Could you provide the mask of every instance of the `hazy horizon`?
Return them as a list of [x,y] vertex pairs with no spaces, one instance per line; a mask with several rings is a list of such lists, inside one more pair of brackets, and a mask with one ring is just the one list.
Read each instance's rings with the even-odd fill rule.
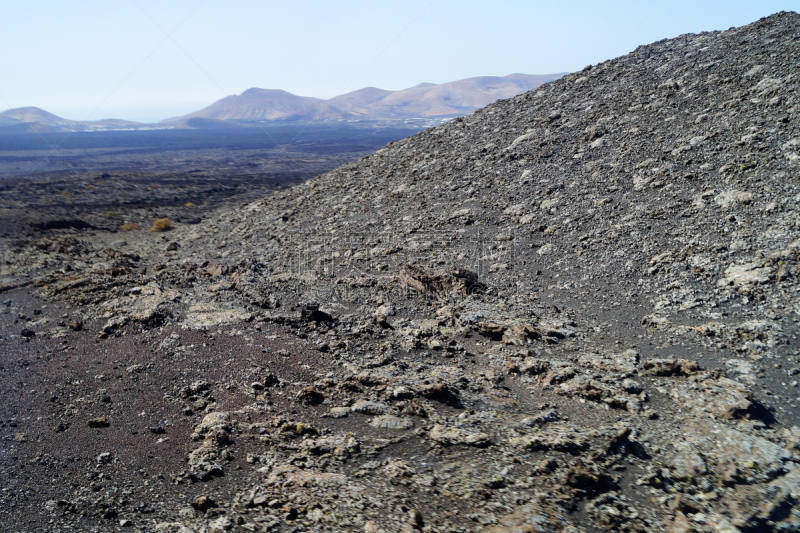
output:
[[65,5],[49,0],[7,6],[4,14],[8,25],[0,39],[0,57],[5,68],[0,87],[0,109],[34,106],[71,120],[124,119],[150,123],[195,111],[231,94],[240,94],[251,87],[282,89],[298,95],[327,99],[368,86],[400,91],[423,82],[442,83],[478,76],[504,76],[512,73],[545,74],[573,71],[629,52],[641,45],[690,32],[715,31],[746,24],[778,11],[800,9],[799,1],[727,2],[615,2],[606,6],[584,1],[565,6],[539,2],[520,3],[507,0],[493,3],[491,9],[476,1],[414,0],[399,5],[350,1],[334,4],[306,0],[288,5],[247,0],[224,4],[210,0],[178,1],[165,5],[149,0],[113,3],[81,1]]
[[[200,103],[190,111],[194,112],[205,108],[225,97],[221,97],[211,102],[204,102]],[[4,109],[0,109],[0,113],[8,110],[15,109],[33,107],[39,108],[47,112],[53,112],[45,107],[37,105],[30,105]],[[156,124],[160,122],[183,115],[170,115],[150,122],[146,121],[138,121],[143,123]],[[390,91],[397,92],[416,88],[421,85],[427,84],[429,82],[421,82],[412,86],[399,89],[389,89]],[[116,116],[103,117],[89,119],[95,121],[109,119],[134,120],[128,118]],[[325,98],[304,94],[296,94],[296,96],[328,100],[340,95],[336,95],[330,98]],[[368,88],[376,88],[373,86],[368,87],[359,87],[347,91],[347,93],[357,92],[357,91]],[[250,87],[239,93],[235,93],[227,96],[239,96],[256,87]],[[276,87],[258,87],[258,89],[275,90],[286,90]],[[57,113],[52,113],[63,118],[74,120],[83,120],[64,116]],[[558,73],[547,73],[544,75],[557,75],[566,74],[566,72]],[[509,73],[502,77],[529,73]],[[463,80],[450,80],[441,84],[445,84]],[[157,107],[153,107],[148,110],[154,112]],[[464,79],[467,79],[486,76],[476,76]],[[160,106],[164,109],[169,109],[168,107]],[[382,87],[376,87],[379,89],[385,89]]]

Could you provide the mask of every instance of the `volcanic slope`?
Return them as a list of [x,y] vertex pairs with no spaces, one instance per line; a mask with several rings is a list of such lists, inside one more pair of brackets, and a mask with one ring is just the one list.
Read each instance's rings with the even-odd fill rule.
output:
[[[800,529],[800,439],[797,378],[800,373],[798,279],[800,15],[782,12],[744,27],[660,41],[414,136],[296,187],[163,235],[57,235],[3,257],[5,277],[33,280],[43,295],[62,300],[111,346],[123,335],[152,348],[150,366],[138,365],[116,383],[139,379],[133,391],[151,384],[178,422],[168,428],[172,448],[186,451],[184,468],[164,476],[197,498],[191,507],[167,495],[140,515],[129,497],[70,488],[46,505],[56,520],[100,527],[109,511],[138,527],[179,531],[181,527],[286,531],[788,531]],[[225,343],[240,342],[243,355],[216,367],[191,358],[202,351],[196,330]],[[105,456],[88,471],[124,477],[124,467]],[[38,443],[15,441],[16,455],[33,454],[49,437]],[[30,340],[31,344],[66,330],[53,325]],[[58,438],[72,440],[86,430],[74,424]],[[177,430],[181,424],[194,426],[192,437]],[[271,347],[282,339],[292,339],[285,350]],[[203,370],[219,377],[196,382]],[[155,374],[165,364],[161,390]]]

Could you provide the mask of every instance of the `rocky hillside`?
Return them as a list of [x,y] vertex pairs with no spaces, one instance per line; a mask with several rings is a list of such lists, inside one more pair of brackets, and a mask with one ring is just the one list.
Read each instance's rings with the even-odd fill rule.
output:
[[[2,275],[64,302],[101,344],[132,336],[148,361],[119,376],[120,395],[159,386],[171,418],[192,427],[191,437],[171,429],[172,446],[186,449],[183,470],[165,472],[164,492],[172,481],[194,499],[164,498],[139,515],[131,497],[66,488],[46,504],[53,517],[66,522],[115,520],[165,531],[246,529],[252,531],[671,531],[788,531],[800,529],[800,449],[798,223],[800,208],[800,15],[782,12],[744,27],[660,41],[388,146],[373,155],[290,189],[165,234],[51,236],[5,254]],[[84,466],[97,475],[126,476],[111,455]],[[43,336],[69,330],[65,323],[41,327]],[[76,423],[62,439],[82,435]],[[224,351],[199,357],[221,342]],[[39,341],[32,325],[24,335]]]

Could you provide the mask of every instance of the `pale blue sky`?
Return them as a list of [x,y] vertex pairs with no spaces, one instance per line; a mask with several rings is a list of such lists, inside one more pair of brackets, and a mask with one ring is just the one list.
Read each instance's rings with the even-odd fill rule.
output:
[[3,2],[0,38],[0,109],[34,105],[68,118],[79,120],[111,117],[153,122],[198,109],[226,95],[240,93],[250,87],[281,88],[296,94],[326,98],[367,86],[398,90],[424,82],[440,83],[478,75],[535,74],[571,71],[626,53],[643,44],[689,32],[724,30],[782,10],[800,11],[800,0],[716,1],[694,0],[593,1],[447,0],[362,1],[150,0],[28,0]]

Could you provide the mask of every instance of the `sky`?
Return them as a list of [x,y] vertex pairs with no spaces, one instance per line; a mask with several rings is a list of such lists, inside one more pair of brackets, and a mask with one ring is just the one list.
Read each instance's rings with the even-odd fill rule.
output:
[[633,1],[445,0],[364,1],[352,0],[283,0],[30,0],[16,2],[4,1],[0,39],[0,110],[33,105],[74,121],[113,118],[152,122],[194,111],[224,97],[254,87],[281,89],[300,95],[329,98],[370,85],[396,91],[422,82],[441,83],[475,76],[569,72],[625,54],[641,45],[689,32],[715,31],[743,25],[778,11],[800,11],[800,0],[728,0],[724,1],[644,0]]

